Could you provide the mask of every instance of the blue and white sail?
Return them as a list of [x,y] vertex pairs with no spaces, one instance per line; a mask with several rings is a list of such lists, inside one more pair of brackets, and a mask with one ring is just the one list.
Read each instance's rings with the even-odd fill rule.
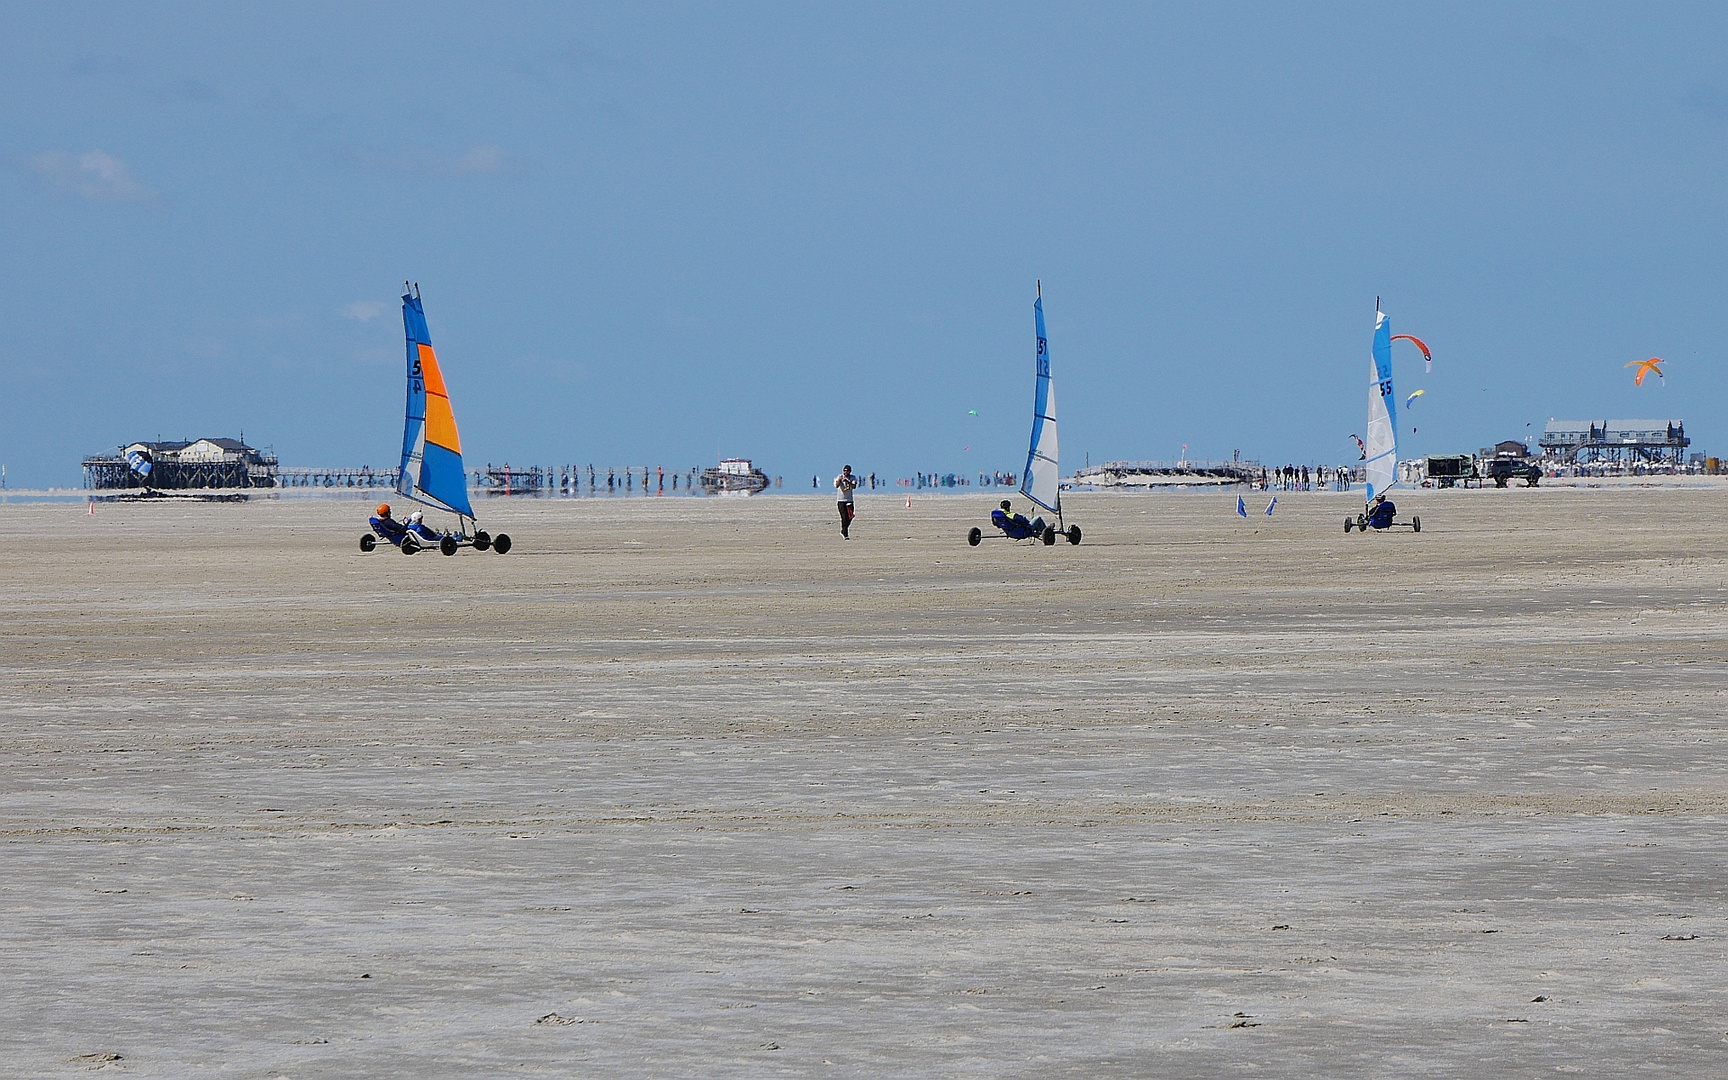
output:
[[420,297],[417,288],[403,294],[403,314],[407,347],[407,396],[403,450],[396,490],[405,497],[473,519],[474,515],[468,496],[466,472],[461,454],[460,440],[441,370],[431,344]]
[[140,447],[127,451],[126,458],[130,470],[141,479],[148,480],[153,470],[153,457],[148,449]]
[[1034,308],[1036,339],[1036,377],[1034,410],[1028,458],[1022,477],[1021,494],[1048,512],[1061,515],[1060,498],[1058,441],[1055,398],[1049,363],[1049,353],[1041,299],[1041,284]]
[[1366,498],[1370,501],[1396,484],[1397,460],[1397,434],[1391,356],[1391,330],[1388,316],[1377,309],[1372,351],[1367,428],[1365,446]]

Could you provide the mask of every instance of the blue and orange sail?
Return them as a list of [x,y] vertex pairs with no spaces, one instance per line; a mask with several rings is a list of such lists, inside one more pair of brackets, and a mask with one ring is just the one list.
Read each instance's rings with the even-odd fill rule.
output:
[[402,298],[407,348],[407,398],[403,450],[396,490],[408,498],[472,519],[474,515],[469,499],[459,434],[442,373],[433,348],[417,287],[406,290]]

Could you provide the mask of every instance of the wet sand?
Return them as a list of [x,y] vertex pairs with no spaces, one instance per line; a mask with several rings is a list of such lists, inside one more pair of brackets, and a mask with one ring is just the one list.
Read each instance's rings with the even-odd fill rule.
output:
[[992,498],[862,497],[854,540],[842,543],[828,498],[518,501],[481,507],[518,545],[510,555],[358,552],[365,503],[292,498],[237,506],[0,506],[6,564],[0,686],[0,1075],[69,1076],[100,1065],[138,1077],[707,1076],[1191,1076],[1728,1075],[1728,737],[1728,551],[1721,490],[1514,490],[1403,495],[1422,534],[1344,535],[1353,495],[1281,495],[1276,517],[1235,518],[1232,495],[1074,496],[1081,547],[962,542]]

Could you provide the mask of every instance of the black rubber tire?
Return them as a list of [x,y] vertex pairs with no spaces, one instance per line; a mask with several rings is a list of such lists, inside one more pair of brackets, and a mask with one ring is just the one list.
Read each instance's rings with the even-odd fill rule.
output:
[[460,546],[457,540],[453,537],[449,536],[444,536],[440,542],[440,551],[446,556],[454,556],[457,552]]
[[473,538],[473,544],[476,550],[480,551],[484,551],[488,550],[492,543],[492,538],[485,530],[477,530]]
[[1057,529],[1053,526],[1046,526],[1042,537],[1043,543],[1047,546],[1052,546],[1056,543]]
[[405,555],[414,555],[419,549],[419,544],[410,536],[404,537],[400,545],[401,553]]
[[1414,532],[1420,533],[1421,529],[1421,524],[1419,516],[1412,516],[1412,527]]
[[371,533],[367,533],[360,538],[359,545],[362,552],[368,553],[374,550],[377,545],[377,537]]
[[981,543],[982,535],[980,528],[974,527],[967,533],[967,541],[970,546],[977,546]]
[[1350,534],[1354,527],[1354,520],[1348,517],[1344,521],[1344,530],[1346,534]]
[[508,534],[501,533],[491,539],[491,547],[497,553],[502,555],[508,553],[512,547],[512,541]]
[[1069,542],[1072,546],[1078,546],[1082,538],[1082,533],[1079,526],[1075,525],[1070,527],[1066,535]]

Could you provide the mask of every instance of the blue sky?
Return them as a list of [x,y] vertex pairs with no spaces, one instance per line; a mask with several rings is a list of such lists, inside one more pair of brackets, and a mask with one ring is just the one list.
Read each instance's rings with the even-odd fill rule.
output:
[[[1437,354],[1432,375],[1400,344],[1398,395],[1428,389],[1403,426],[1407,453],[1456,452],[1537,430],[1548,417],[1684,417],[1697,450],[1728,451],[1722,364],[1728,113],[1728,10],[1718,5],[605,5],[60,5],[12,6],[0,56],[0,453],[13,487],[78,483],[80,457],[137,437],[244,433],[292,464],[392,464],[399,448],[403,350],[397,293],[404,278],[419,281],[471,462],[690,466],[741,453],[791,480],[849,462],[883,473],[1020,467],[1031,404],[1033,280],[1043,279],[1067,470],[1106,458],[1255,457],[1268,461],[1344,462],[1363,420],[1374,299]],[[1654,355],[1670,361],[1668,382],[1635,389],[1624,362]]]

